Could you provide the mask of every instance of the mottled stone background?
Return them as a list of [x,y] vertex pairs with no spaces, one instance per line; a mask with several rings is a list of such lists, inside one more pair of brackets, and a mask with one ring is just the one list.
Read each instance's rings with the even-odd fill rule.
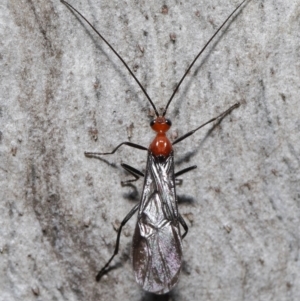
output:
[[[121,187],[120,181],[131,177],[119,166],[122,161],[144,171],[146,160],[146,152],[124,147],[114,155],[96,159],[85,158],[84,151],[108,151],[121,142],[127,140],[147,146],[153,137],[149,124],[152,112],[146,98],[120,62],[102,41],[58,0],[2,0],[0,6],[0,269],[0,301],[97,300],[177,300],[226,300],[235,301],[248,300],[300,300],[300,174],[300,4],[299,0],[251,0],[217,37],[191,71],[170,107],[168,116],[174,121],[170,134],[172,139],[194,128],[239,101],[242,105],[216,126],[210,125],[175,147],[176,171],[197,163],[198,169],[183,176],[183,184],[177,189],[180,202],[180,210],[191,230],[183,243],[184,261],[179,284],[169,295],[158,298],[145,293],[135,284],[130,257],[130,247],[136,216],[127,224],[121,238],[120,254],[113,262],[114,269],[97,284],[94,279],[97,272],[110,257],[114,248],[117,228],[123,218],[139,199],[143,182],[141,178],[134,186]],[[133,70],[159,108],[163,108],[180,78],[199,50],[239,2],[235,0],[148,1],[84,0],[70,0],[107,38]]]

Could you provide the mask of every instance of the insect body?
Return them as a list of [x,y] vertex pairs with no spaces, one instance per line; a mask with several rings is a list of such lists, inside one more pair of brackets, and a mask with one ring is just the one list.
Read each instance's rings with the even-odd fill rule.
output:
[[155,122],[151,124],[152,128],[157,131],[157,135],[150,146],[148,153],[148,159],[145,177],[144,187],[138,211],[138,218],[135,231],[133,238],[133,265],[137,282],[142,286],[144,290],[159,293],[166,293],[177,283],[181,266],[182,256],[182,250],[181,237],[179,223],[181,222],[187,232],[187,227],[182,218],[178,212],[175,188],[174,163],[172,145],[165,133],[170,127],[168,120],[163,117],[158,117]]
[[[174,168],[173,146],[182,141],[206,125],[216,120],[220,120],[238,106],[238,102],[221,114],[175,140],[172,144],[165,133],[171,128],[171,121],[165,117],[168,108],[175,94],[186,76],[200,55],[235,12],[244,4],[245,0],[231,13],[197,55],[177,85],[161,116],[146,91],[125,62],[114,49],[84,16],[67,2],[61,0],[65,5],[80,15],[119,58],[141,88],[154,110],[157,117],[150,124],[151,128],[156,132],[156,136],[148,148],[129,142],[122,142],[111,152],[103,153],[85,152],[86,157],[92,157],[113,154],[122,144],[148,152],[147,166],[145,175],[138,170],[126,164],[121,165],[136,178],[127,182],[135,181],[140,177],[144,177],[144,186],[140,202],[129,212],[122,222],[118,232],[114,253],[97,275],[95,280],[99,281],[103,275],[107,273],[107,269],[113,259],[118,252],[121,232],[123,227],[132,216],[138,211],[138,216],[132,244],[133,265],[136,281],[147,291],[158,294],[167,293],[175,286],[178,280],[182,263],[182,240],[188,232],[188,227],[178,210],[175,186],[175,181],[177,177],[197,167],[192,166],[175,173]],[[185,233],[181,234],[180,225],[183,227]]]

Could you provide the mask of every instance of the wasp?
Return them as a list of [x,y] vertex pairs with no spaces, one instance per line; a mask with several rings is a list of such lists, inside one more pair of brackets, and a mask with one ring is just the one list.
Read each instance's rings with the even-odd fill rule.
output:
[[[95,277],[98,282],[107,271],[112,260],[118,254],[121,231],[124,226],[136,212],[138,212],[136,225],[133,237],[132,248],[133,267],[137,283],[146,291],[157,294],[166,294],[178,283],[183,258],[182,245],[182,240],[188,232],[188,227],[178,209],[176,193],[176,181],[177,177],[196,168],[196,164],[178,172],[174,172],[174,145],[184,140],[206,125],[216,120],[220,120],[240,105],[237,102],[224,112],[178,138],[172,142],[168,138],[167,133],[172,124],[170,119],[165,117],[170,104],[183,81],[199,57],[232,16],[236,13],[247,0],[242,1],[232,12],[207,42],[191,63],[174,90],[164,109],[160,115],[153,102],[140,82],[123,59],[102,35],[81,13],[65,0],[60,1],[82,18],[122,62],[141,89],[155,112],[156,118],[151,121],[150,126],[156,135],[148,148],[131,142],[122,142],[110,152],[85,152],[85,156],[94,157],[114,154],[120,147],[124,145],[147,152],[147,164],[145,174],[129,165],[122,164],[123,168],[135,177],[135,181],[140,177],[144,177],[144,184],[140,202],[133,207],[123,220],[118,230],[114,253]],[[180,225],[184,231],[182,235]]]

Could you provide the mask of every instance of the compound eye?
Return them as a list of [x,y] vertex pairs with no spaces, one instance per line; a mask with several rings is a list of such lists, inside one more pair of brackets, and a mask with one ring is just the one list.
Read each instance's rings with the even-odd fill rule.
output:
[[169,125],[171,128],[172,123],[170,119],[166,119],[166,121],[165,121],[167,125]]
[[155,123],[156,119],[153,119],[150,123],[150,127],[153,127]]

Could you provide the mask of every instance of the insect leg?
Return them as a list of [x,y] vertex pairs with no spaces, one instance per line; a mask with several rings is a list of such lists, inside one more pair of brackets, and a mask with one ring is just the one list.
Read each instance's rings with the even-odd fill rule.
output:
[[[121,166],[127,171],[135,177],[136,178],[131,180],[125,181],[120,182],[123,184],[125,184],[131,182],[137,181],[139,178],[140,177],[144,177],[144,174],[140,171],[131,166],[128,165],[124,163],[122,163]],[[181,175],[190,171],[197,168],[197,167],[198,166],[194,165],[175,173],[174,176],[176,178]],[[180,181],[182,181],[181,179]]]
[[178,216],[180,224],[181,224],[185,231],[183,235],[182,234],[182,239],[187,235],[188,231],[188,227],[181,214],[178,215],[180,216]]
[[112,152],[101,153],[97,152],[84,152],[85,156],[90,157],[92,157],[102,155],[106,155],[113,154],[123,145],[125,145],[142,150],[149,150],[145,147],[134,143],[128,142],[123,142],[117,146]]
[[138,177],[144,177],[144,174],[140,171],[126,164],[122,163],[121,166],[127,171],[134,176],[134,179],[129,180],[125,181],[121,181],[121,185],[123,186],[129,183],[135,182],[136,181],[140,178]]
[[182,179],[177,179],[177,177],[196,168],[198,167],[195,165],[190,167],[189,167],[182,170],[178,172],[177,172],[174,174],[175,180],[176,185],[182,185],[183,181]]
[[172,144],[173,145],[174,145],[190,136],[200,129],[201,128],[210,123],[218,119],[220,119],[221,120],[233,110],[238,107],[239,107],[240,103],[236,103],[224,112],[219,115],[218,116],[211,119],[203,124],[197,128],[176,139]]
[[140,203],[136,204],[126,216],[121,223],[120,227],[118,231],[114,253],[107,263],[105,265],[98,273],[96,277],[96,281],[99,281],[103,275],[107,272],[106,269],[115,256],[116,255],[118,254],[120,238],[120,235],[123,227],[134,214],[138,209],[139,205],[139,204]]
[[197,167],[198,166],[194,165],[192,166],[191,166],[180,171],[175,173],[174,176],[176,178],[181,175],[190,171],[197,168]]

